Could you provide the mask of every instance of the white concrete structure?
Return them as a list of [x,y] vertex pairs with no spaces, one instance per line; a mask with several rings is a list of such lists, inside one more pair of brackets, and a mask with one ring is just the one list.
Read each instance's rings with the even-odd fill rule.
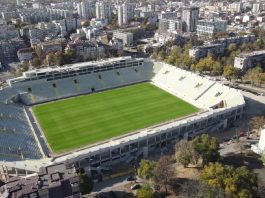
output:
[[265,151],[265,128],[263,127],[260,134],[260,138],[258,144],[252,145],[251,148],[255,153],[259,154],[263,154]]

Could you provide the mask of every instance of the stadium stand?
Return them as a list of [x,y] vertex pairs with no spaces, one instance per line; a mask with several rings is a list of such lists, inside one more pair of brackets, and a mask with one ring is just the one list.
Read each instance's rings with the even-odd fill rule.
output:
[[23,107],[15,104],[0,104],[0,160],[16,161],[28,159],[40,159],[42,156],[40,149],[35,140],[30,124],[27,120]]
[[[47,68],[24,72],[22,77],[11,79],[7,81],[8,85],[0,90],[0,173],[7,174],[4,167],[13,167],[18,169],[31,170],[35,171],[44,164],[63,163],[61,162],[70,163],[82,162],[82,160],[87,160],[94,164],[113,163],[120,160],[130,163],[134,158],[147,153],[153,149],[171,143],[180,139],[199,134],[206,131],[210,132],[217,129],[226,127],[242,116],[245,103],[244,99],[240,92],[236,90],[188,71],[183,70],[167,64],[153,61],[148,59],[125,57],[118,58],[104,60],[97,62],[87,62],[64,66],[59,68]],[[199,113],[174,120],[131,133],[126,135],[85,147],[81,149],[54,156],[51,158],[43,158],[43,152],[39,142],[33,130],[32,125],[24,108],[23,105],[32,105],[49,101],[115,88],[145,81],[149,81],[155,85],[171,93],[201,109]]]

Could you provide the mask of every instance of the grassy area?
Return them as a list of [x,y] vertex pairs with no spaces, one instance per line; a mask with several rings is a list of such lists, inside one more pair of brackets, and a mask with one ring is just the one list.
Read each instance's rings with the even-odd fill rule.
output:
[[50,145],[54,152],[58,153],[112,138],[121,135],[143,128],[147,127],[176,118],[188,115],[198,111],[197,108],[149,83],[143,83],[93,94],[48,103],[34,106],[33,110],[41,126]]

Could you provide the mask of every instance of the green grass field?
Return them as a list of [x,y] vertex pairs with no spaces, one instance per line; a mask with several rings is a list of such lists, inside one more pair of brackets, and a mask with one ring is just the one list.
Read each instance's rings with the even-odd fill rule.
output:
[[156,124],[197,112],[197,108],[186,102],[149,83],[143,83],[93,94],[62,100],[34,106],[33,110],[37,118],[53,152],[58,153],[66,151],[105,140]]

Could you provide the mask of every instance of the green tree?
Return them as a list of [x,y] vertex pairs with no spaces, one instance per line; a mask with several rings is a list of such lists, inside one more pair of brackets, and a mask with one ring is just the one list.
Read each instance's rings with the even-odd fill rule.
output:
[[147,160],[141,160],[139,167],[137,170],[137,173],[140,178],[148,179],[152,179],[154,176],[154,172],[156,165],[157,164],[153,161]]
[[94,183],[93,185],[93,183],[92,179],[85,174],[80,174],[79,177],[79,183],[80,191],[84,196],[84,194],[88,194],[92,191]]
[[219,160],[220,156],[219,151],[219,144],[216,138],[214,137],[212,137],[207,134],[203,134],[201,135],[196,137],[192,140],[192,144],[195,150],[200,156],[202,158],[202,162],[203,166],[206,164],[208,164],[210,162],[214,162],[218,160]]
[[149,186],[145,185],[147,186],[144,186],[138,190],[136,196],[137,194],[137,198],[154,198],[154,194],[152,190]]

